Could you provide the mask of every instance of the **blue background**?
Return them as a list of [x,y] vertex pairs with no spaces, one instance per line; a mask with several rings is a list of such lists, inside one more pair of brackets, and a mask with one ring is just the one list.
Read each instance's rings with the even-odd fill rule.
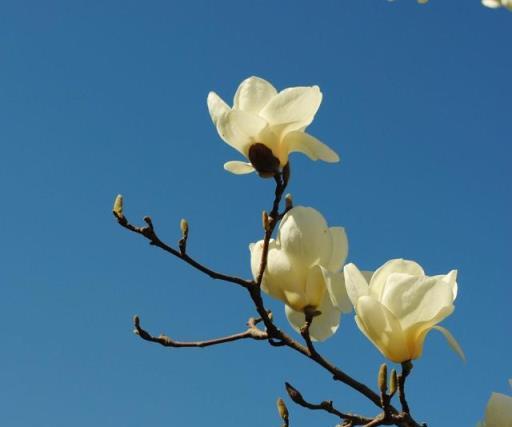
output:
[[[343,159],[340,164],[315,163],[293,154],[291,192],[296,203],[320,209],[330,224],[346,226],[350,241],[349,260],[372,270],[390,258],[403,257],[419,261],[430,275],[459,269],[459,293],[454,314],[443,323],[459,340],[467,356],[467,365],[460,361],[436,331],[430,334],[409,382],[408,394],[414,415],[431,426],[472,426],[481,418],[491,391],[509,392],[507,382],[512,375],[510,251],[511,237],[511,135],[512,15],[506,11],[485,9],[477,0],[434,0],[422,6],[411,0],[239,1],[24,1],[0,2],[0,425],[18,427],[220,425],[225,426],[280,426],[274,401],[284,394],[283,381],[291,381],[311,402],[331,398],[340,410],[375,415],[378,409],[301,356],[260,342],[247,341],[206,349],[167,349],[142,341],[132,334],[131,316],[138,313],[147,329],[187,341],[240,332],[253,309],[243,289],[211,280],[117,226],[110,212],[114,195],[123,193],[128,217],[139,224],[143,215],[151,214],[162,238],[172,243],[179,239],[179,218],[186,217],[191,225],[189,253],[218,270],[249,277],[248,243],[261,238],[261,211],[270,207],[273,185],[253,175],[237,177],[222,170],[223,163],[240,157],[219,139],[206,110],[206,95],[213,89],[229,102],[240,81],[251,75],[264,77],[279,87],[319,84],[325,99],[310,132],[335,149]],[[360,381],[373,385],[383,356],[357,331],[352,315],[347,315],[337,335],[317,348]],[[334,425],[337,418],[291,405],[291,426]],[[279,323],[288,329],[281,304],[269,301]]]

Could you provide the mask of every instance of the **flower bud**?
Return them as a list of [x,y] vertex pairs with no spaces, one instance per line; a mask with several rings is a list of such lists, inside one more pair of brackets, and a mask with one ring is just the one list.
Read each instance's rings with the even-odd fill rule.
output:
[[115,199],[113,207],[113,213],[118,217],[123,217],[123,196],[120,194],[118,194]]
[[285,425],[288,425],[288,421],[289,415],[288,410],[284,401],[282,398],[278,398],[276,404],[277,402],[277,408],[280,416],[283,421],[284,421]]
[[301,394],[301,393],[288,383],[286,382],[285,384],[286,390],[290,398],[296,403],[300,405],[304,402],[304,400]]
[[180,222],[180,227],[183,239],[184,237],[185,239],[188,235],[189,229],[188,221],[185,219],[181,219]]
[[292,196],[289,192],[285,197],[285,205],[286,211],[287,211],[293,208],[293,203]]
[[393,368],[391,372],[390,379],[389,392],[390,396],[393,396],[396,392],[398,384],[398,380],[396,370],[394,369]]
[[262,214],[262,224],[264,231],[268,231],[270,228],[269,217],[267,212],[265,211],[263,211]]
[[387,366],[384,362],[379,369],[378,378],[378,385],[381,392],[382,393],[386,393],[387,389]]

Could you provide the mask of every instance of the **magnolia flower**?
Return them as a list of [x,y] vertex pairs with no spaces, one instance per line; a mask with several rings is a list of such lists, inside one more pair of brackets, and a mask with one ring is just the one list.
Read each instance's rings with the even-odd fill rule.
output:
[[512,0],[482,0],[482,4],[487,7],[491,8],[495,8],[504,7],[511,11],[512,11]]
[[349,264],[344,267],[344,273],[347,293],[356,311],[356,322],[359,328],[376,347],[389,359],[394,362],[403,362],[421,357],[425,336],[432,328],[440,331],[454,350],[464,359],[462,350],[448,330],[436,325],[454,311],[453,302],[457,296],[456,269],[445,275],[427,277],[420,265],[415,262],[401,259],[396,259],[387,262],[372,274],[370,284],[354,264]]
[[[499,393],[492,393],[486,408],[485,419],[484,421],[478,424],[478,427],[512,427],[512,397]],[[509,383],[512,387],[512,380],[509,380]]]
[[[346,258],[348,250],[348,242],[344,229],[340,227],[329,227],[321,214],[312,208],[298,206],[290,210],[283,218],[279,226],[277,237],[270,240],[267,265],[262,282],[262,290],[271,296],[284,302],[286,315],[291,324],[298,332],[305,322],[304,310],[312,310],[321,312],[313,320],[310,329],[312,339],[322,341],[334,334],[339,326],[341,312],[349,312],[352,308],[346,292],[341,268]],[[263,244],[263,240],[250,245],[252,273],[255,279],[259,274]]]
[[272,176],[288,163],[288,157],[290,152],[302,152],[313,160],[319,159],[328,162],[339,162],[338,155],[328,147],[312,136],[303,131],[311,124],[322,100],[322,94],[318,86],[288,88],[278,93],[276,89],[266,80],[256,77],[250,77],[241,83],[235,94],[232,109],[214,92],[210,92],[207,99],[209,112],[221,138],[247,158],[251,162],[232,161],[225,163],[224,169],[236,174],[246,174],[256,170],[260,176],[267,177]]

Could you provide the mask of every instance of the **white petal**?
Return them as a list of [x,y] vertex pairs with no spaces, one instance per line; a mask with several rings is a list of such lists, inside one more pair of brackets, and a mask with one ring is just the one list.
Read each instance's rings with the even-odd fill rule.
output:
[[[318,309],[322,313],[314,318],[310,327],[310,335],[313,341],[324,341],[335,333],[338,329],[341,315],[340,311],[333,307],[327,295]],[[296,331],[300,333],[300,329],[304,326],[305,321],[305,317],[303,312],[293,310],[293,309],[286,305],[285,310],[286,315],[291,325]]]
[[492,393],[486,409],[486,414],[485,427],[512,427],[512,397],[499,393]]
[[358,299],[369,294],[369,289],[368,284],[365,278],[358,268],[354,264],[350,263],[351,264],[346,265],[343,270],[344,274],[346,289],[349,298],[353,306],[356,306]]
[[329,232],[331,239],[331,254],[329,259],[324,266],[331,271],[339,271],[344,264],[348,254],[348,241],[346,233],[344,227],[330,227]]
[[388,276],[393,273],[404,273],[416,276],[421,276],[425,274],[421,266],[417,262],[401,259],[394,259],[387,262],[375,271],[370,282],[370,291],[378,300],[382,299],[380,298]]
[[499,8],[501,5],[499,0],[482,0],[482,4],[487,7],[492,8]]
[[285,89],[275,96],[260,112],[260,116],[267,120],[271,126],[277,126],[287,124],[287,132],[302,129],[309,125],[313,120],[322,100],[322,93],[317,85],[312,87],[297,87]]
[[255,170],[253,166],[249,163],[238,161],[229,161],[224,164],[224,169],[234,174],[238,174],[238,175],[251,173]]
[[327,290],[326,287],[324,275],[321,266],[315,265],[310,268],[307,276],[304,297],[306,302],[304,303],[308,306],[311,306],[316,308],[320,305],[323,300]]
[[[464,362],[466,359],[464,353],[461,347],[457,341],[453,336],[446,328],[439,326],[435,325],[437,326],[433,326],[433,329],[440,331],[446,339],[451,348],[459,355]],[[508,421],[512,423],[512,418]],[[512,416],[512,411],[511,414]]]
[[300,152],[306,155],[312,160],[322,160],[331,163],[337,162],[340,160],[338,154],[331,149],[331,148],[324,144],[314,137],[302,131],[294,131],[287,133],[283,140],[283,144],[286,146],[289,153],[294,152]]
[[331,237],[325,220],[321,214],[313,208],[298,206],[291,209],[283,218],[280,224],[277,239],[280,243],[283,249],[297,261],[307,267],[320,263],[324,260],[329,259],[331,254]]
[[225,142],[242,153],[243,155],[247,157],[249,146],[253,143],[258,142],[259,133],[268,125],[265,121],[256,115],[238,110],[232,110],[227,113],[219,117],[217,124],[218,133]]
[[344,276],[342,272],[331,272],[322,267],[322,273],[324,274],[324,278],[327,291],[333,305],[337,308],[344,313],[349,313],[353,307],[347,293]]
[[388,309],[379,303],[376,299],[371,296],[364,296],[359,298],[356,306],[356,322],[361,330],[373,343],[382,353],[386,357],[392,361],[398,363],[411,359],[411,358],[403,332],[398,321]]
[[207,104],[210,115],[213,122],[216,126],[221,117],[227,114],[231,109],[215,92],[209,92],[207,99]]
[[238,88],[234,97],[234,108],[257,114],[277,93],[276,89],[267,81],[261,78],[253,76],[243,81]]
[[435,277],[420,276],[420,277],[402,273],[391,273],[388,277],[384,288],[381,295],[380,302],[388,308],[400,322],[401,326],[405,330],[411,327],[416,323],[428,322],[434,319],[441,322],[442,318],[438,318],[438,314],[444,309],[452,306],[453,298],[452,288],[444,281]]

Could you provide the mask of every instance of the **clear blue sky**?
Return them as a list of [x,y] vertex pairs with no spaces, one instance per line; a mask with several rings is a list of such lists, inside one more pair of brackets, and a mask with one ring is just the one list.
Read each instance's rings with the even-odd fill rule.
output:
[[[191,222],[190,253],[216,269],[246,277],[250,275],[247,243],[261,239],[261,210],[270,208],[272,183],[253,176],[237,177],[224,172],[221,164],[238,156],[219,139],[207,113],[206,95],[212,89],[229,101],[240,81],[251,75],[263,76],[279,87],[319,84],[325,99],[310,131],[341,154],[341,164],[314,163],[293,154],[291,191],[296,203],[320,209],[332,225],[345,225],[350,241],[349,260],[371,270],[390,258],[403,257],[418,260],[431,275],[459,269],[459,293],[454,314],[444,322],[464,347],[468,361],[464,365],[435,331],[428,337],[423,358],[417,362],[408,386],[411,406],[417,417],[433,426],[473,426],[481,417],[491,391],[506,392],[511,376],[511,183],[512,13],[483,8],[478,0],[433,0],[423,7],[412,0],[238,1],[3,1],[0,7],[0,378],[0,425],[12,427],[161,427],[173,425],[239,427],[280,426],[274,399],[284,395],[283,381],[290,381],[312,401],[333,399],[339,410],[377,413],[370,404],[298,355],[257,342],[242,342],[209,349],[166,349],[142,341],[132,334],[131,317],[137,313],[150,332],[165,332],[177,339],[199,339],[238,332],[253,311],[245,292],[230,285],[212,281],[118,227],[110,213],[114,195],[124,193],[128,217],[136,222],[149,213],[166,241],[177,241],[181,216]],[[357,330],[352,315],[347,315],[337,335],[318,348],[356,378],[373,385],[382,356]],[[290,405],[292,426],[334,425],[337,419]],[[280,303],[269,302],[281,324],[288,328]]]

